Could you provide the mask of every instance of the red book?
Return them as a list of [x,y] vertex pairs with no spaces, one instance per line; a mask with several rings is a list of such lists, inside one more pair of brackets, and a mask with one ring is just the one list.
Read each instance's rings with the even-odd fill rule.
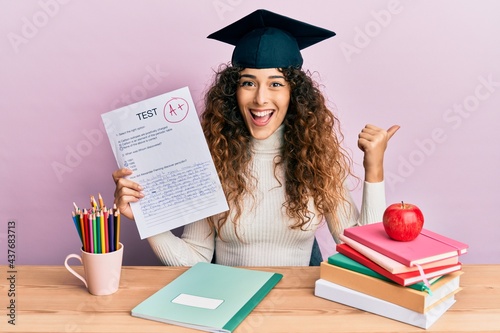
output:
[[459,261],[459,256],[453,256],[453,257],[435,261],[429,263],[416,266],[409,267],[393,259],[386,256],[379,252],[374,250],[351,239],[342,234],[340,236],[340,240],[348,245],[353,249],[393,274],[397,274],[419,270],[421,268],[425,270],[429,268],[441,266],[457,264]]
[[386,233],[382,222],[344,229],[344,235],[409,267],[416,265],[420,265],[443,259],[461,255],[467,253],[468,245],[458,241],[430,231],[422,228],[420,235],[412,241],[404,242],[391,239]]
[[420,282],[424,280],[424,278],[429,279],[447,274],[452,272],[461,270],[462,266],[461,263],[451,265],[435,267],[424,270],[424,276],[422,276],[418,270],[411,272],[396,274],[391,273],[388,271],[353,249],[346,244],[337,244],[336,248],[338,252],[367,267],[391,280],[400,285],[406,286]]

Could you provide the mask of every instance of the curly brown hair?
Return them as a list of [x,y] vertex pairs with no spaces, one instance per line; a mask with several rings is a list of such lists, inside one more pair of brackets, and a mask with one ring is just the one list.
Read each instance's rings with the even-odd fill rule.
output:
[[[303,228],[311,219],[308,207],[308,201],[312,196],[316,209],[323,215],[331,213],[334,219],[340,206],[346,199],[343,184],[346,178],[351,174],[352,160],[341,145],[343,139],[338,120],[332,112],[327,108],[325,99],[317,84],[311,77],[311,73],[292,67],[280,69],[291,88],[291,98],[288,111],[284,120],[284,142],[280,156],[275,157],[275,168],[283,166],[285,178],[286,200],[283,204],[288,215],[297,222],[290,228]],[[249,169],[252,157],[251,148],[251,135],[238,108],[236,93],[242,68],[226,65],[222,65],[215,74],[214,82],[205,95],[205,109],[201,116],[202,127],[227,199],[234,214],[235,227],[243,211],[242,202],[244,195],[251,194],[251,176]],[[226,212],[208,219],[209,224],[220,236],[220,229],[226,222],[230,213]]]

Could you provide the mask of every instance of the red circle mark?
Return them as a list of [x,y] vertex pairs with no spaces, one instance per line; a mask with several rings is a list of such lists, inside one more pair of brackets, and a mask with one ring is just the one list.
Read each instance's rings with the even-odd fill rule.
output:
[[189,105],[185,99],[177,97],[172,98],[165,104],[163,112],[165,118],[167,122],[172,123],[178,123],[182,121],[186,118],[189,111]]

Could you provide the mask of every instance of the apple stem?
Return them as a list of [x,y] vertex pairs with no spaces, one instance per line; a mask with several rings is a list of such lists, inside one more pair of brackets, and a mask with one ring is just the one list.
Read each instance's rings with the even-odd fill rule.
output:
[[405,205],[403,201],[401,201],[402,207],[402,209],[405,209]]

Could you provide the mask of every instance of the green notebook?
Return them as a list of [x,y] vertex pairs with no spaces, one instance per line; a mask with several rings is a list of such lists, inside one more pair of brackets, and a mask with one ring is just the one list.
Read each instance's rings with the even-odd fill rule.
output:
[[[367,275],[383,280],[392,282],[391,280],[376,272],[375,271],[340,253],[336,253],[328,258],[328,263],[334,265],[353,271],[366,275]],[[428,288],[426,287],[424,282],[419,282],[406,287],[421,291],[428,291]],[[440,276],[428,280],[431,285],[439,280],[442,277]]]
[[282,274],[207,263],[197,263],[170,283],[132,309],[132,316],[188,327],[210,332],[232,332],[282,278]]

